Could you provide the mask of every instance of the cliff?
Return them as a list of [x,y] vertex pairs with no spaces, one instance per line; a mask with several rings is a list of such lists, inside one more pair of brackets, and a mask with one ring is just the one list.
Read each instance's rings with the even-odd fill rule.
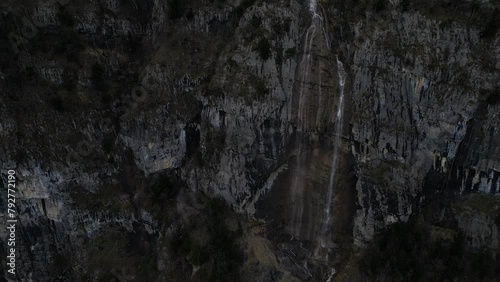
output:
[[[22,281],[337,281],[475,280],[494,281],[499,276],[498,259],[500,248],[500,58],[498,1],[357,0],[293,1],[220,0],[62,1],[5,1],[1,3],[0,72],[0,158],[2,177],[15,168],[18,179],[17,199],[19,256],[15,280]],[[1,195],[2,211],[7,207],[6,192]],[[0,238],[7,238],[3,227]]]

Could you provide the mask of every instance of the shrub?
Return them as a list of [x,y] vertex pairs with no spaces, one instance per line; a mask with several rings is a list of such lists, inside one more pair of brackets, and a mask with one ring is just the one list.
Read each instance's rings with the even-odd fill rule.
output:
[[[227,281],[236,282],[241,281],[239,269],[243,263],[244,253],[240,248],[237,240],[240,235],[240,230],[233,231],[228,228],[225,222],[231,212],[230,208],[222,198],[213,198],[208,201],[207,205],[201,212],[196,220],[192,221],[191,225],[174,231],[172,238],[168,241],[172,255],[178,258],[182,266],[186,260],[194,266],[202,266],[193,279],[188,281],[206,281],[220,282]],[[203,228],[207,236],[205,242],[201,243],[191,236],[192,230],[199,230]],[[171,281],[187,281],[176,276],[177,279]]]
[[79,53],[84,50],[86,45],[85,41],[77,31],[70,27],[66,27],[62,26],[64,27],[59,28],[57,34],[48,34],[44,36],[37,37],[32,48],[36,48],[33,52],[43,51],[44,52],[52,52],[54,51],[59,54],[66,55],[67,59],[72,62],[77,62],[78,60]]
[[374,240],[373,245],[365,251],[360,261],[359,270],[372,280],[381,280],[385,277],[391,277],[395,281],[494,281],[489,279],[495,276],[495,265],[498,265],[498,259],[492,259],[490,251],[468,249],[465,236],[461,231],[452,229],[452,238],[432,238],[430,226],[411,222],[404,223],[396,223],[390,226]]
[[55,254],[52,260],[52,262],[49,268],[49,276],[53,277],[57,277],[61,280],[50,280],[53,281],[74,281],[73,277],[74,273],[72,267],[74,263],[71,255],[67,252],[60,252]]
[[209,261],[209,255],[207,251],[206,247],[204,247],[195,242],[191,245],[191,250],[188,256],[188,259],[191,264],[196,265],[201,265]]
[[374,9],[376,12],[380,12],[386,9],[386,0],[376,0],[374,7]]
[[176,230],[172,237],[173,238],[169,241],[170,245],[170,248],[176,257],[180,257],[184,254],[189,253],[192,243],[190,239],[189,234],[184,230]]
[[230,209],[223,199],[216,199],[211,200],[209,204],[209,220],[208,229],[210,236],[209,242],[207,244],[210,257],[214,260],[214,265],[210,276],[209,281],[240,281],[239,272],[239,268],[243,262],[244,256],[236,241],[237,234],[228,229],[224,221]]
[[269,90],[266,85],[263,79],[258,79],[256,82],[255,86],[256,94],[259,97],[263,97],[269,94]]
[[108,89],[108,86],[104,78],[105,70],[105,69],[102,65],[98,64],[94,64],[92,67],[92,73],[91,78],[93,85],[95,89],[100,91],[104,91]]
[[230,68],[236,68],[238,67],[238,63],[232,58],[228,58],[227,60],[227,64],[228,64]]
[[272,23],[272,29],[275,34],[279,37],[284,35],[289,30],[290,26],[290,22],[286,22],[286,21],[283,22],[278,19],[274,19]]
[[195,15],[192,9],[189,9],[186,14],[186,19],[191,20],[193,20],[195,16]]
[[128,50],[133,54],[141,54],[142,50],[142,37],[133,35],[129,32],[127,35],[127,39],[125,43]]
[[129,237],[124,228],[117,229],[103,228],[98,235],[92,238],[92,244],[89,244],[85,250],[86,265],[90,273],[98,274],[98,281],[111,281],[106,279],[110,279],[114,276],[113,271],[130,273],[131,270],[134,274],[137,270],[137,261],[130,250],[132,250]]
[[71,92],[75,90],[77,86],[77,70],[73,69],[65,69],[62,78],[63,78],[63,82],[62,85],[66,91]]
[[235,10],[234,8],[234,13],[232,14],[232,18],[233,26],[236,27],[239,25],[239,22],[241,18],[245,12],[246,9],[250,7],[254,4],[256,0],[243,0],[238,7],[237,6]]
[[255,15],[253,15],[251,21],[251,23],[252,27],[257,28],[261,27],[262,23],[262,22],[261,18]]
[[278,68],[279,71],[283,62],[283,48],[280,46],[279,45],[276,49],[276,51],[275,62]]
[[267,60],[271,57],[271,43],[267,40],[268,39],[264,37],[262,38],[261,38],[254,49],[255,52],[256,50],[262,60],[266,61]]
[[499,104],[500,100],[500,88],[497,88],[489,94],[488,99],[487,97],[486,102],[490,105],[495,105]]
[[170,179],[168,175],[163,175],[158,178],[158,179],[155,184],[151,187],[152,196],[152,200],[155,202],[161,203],[165,200],[170,200],[175,198],[180,190],[180,185],[175,185]]
[[294,47],[290,48],[288,48],[285,50],[285,54],[284,56],[285,60],[287,60],[295,56],[296,54],[296,48]]
[[60,8],[59,13],[57,14],[59,22],[64,26],[67,27],[73,27],[75,23],[75,20],[73,16],[67,11],[63,8]]
[[58,96],[58,97],[51,98],[49,102],[50,102],[50,104],[56,111],[61,112],[61,113],[65,111],[64,106],[63,100],[62,98]]
[[405,12],[409,10],[410,2],[410,0],[402,0],[401,5],[403,12]]
[[53,267],[57,269],[58,270],[65,270],[69,268],[70,266],[70,258],[67,253],[58,253],[54,256],[53,261]]
[[178,19],[182,17],[184,13],[184,4],[183,0],[170,0],[166,3],[168,3],[168,8],[169,6],[168,13],[169,15],[172,20]]
[[240,5],[241,6],[245,9],[249,8],[250,7],[254,4],[256,0],[243,0]]
[[485,27],[482,31],[480,36],[486,39],[490,39],[494,38],[500,28],[500,10],[496,9],[490,19],[487,23]]
[[114,135],[110,135],[112,136],[105,136],[102,141],[102,145],[103,149],[104,152],[109,153],[112,151],[114,143],[115,140]]
[[139,259],[139,262],[137,268],[142,277],[150,275],[156,271],[157,269],[157,257],[153,255],[149,254],[151,255],[146,255]]

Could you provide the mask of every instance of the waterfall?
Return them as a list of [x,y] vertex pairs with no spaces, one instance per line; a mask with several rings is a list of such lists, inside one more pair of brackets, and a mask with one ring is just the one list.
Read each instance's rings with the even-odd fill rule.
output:
[[316,9],[316,1],[314,0],[310,0],[309,3],[309,8],[312,13],[315,13]]
[[[301,83],[299,91],[297,118],[297,132],[306,134],[310,130],[308,117],[309,113],[308,92],[306,88],[311,81],[311,71],[313,60],[313,44],[318,26],[324,31],[321,18],[316,12],[316,5],[315,0],[310,0],[309,5],[309,9],[312,14],[312,22],[305,35],[304,43],[303,56],[299,66],[301,70]],[[288,224],[289,232],[294,236],[299,238],[302,227],[304,208],[304,189],[305,184],[304,180],[306,176],[306,165],[303,152],[306,147],[300,139],[301,134],[297,134],[296,144],[297,154],[295,174],[292,181],[290,197],[291,211],[291,219]]]
[[[316,0],[309,0],[309,10],[311,14],[311,23],[305,34],[302,59],[299,64],[299,71],[300,83],[295,101],[298,102],[296,109],[297,124],[295,145],[296,155],[294,174],[291,179],[289,198],[290,211],[287,229],[294,238],[301,239],[313,239],[318,243],[315,253],[317,258],[320,250],[329,249],[331,245],[331,229],[332,213],[331,208],[333,201],[335,186],[337,179],[337,172],[339,160],[344,110],[344,87],[346,79],[346,73],[342,63],[337,57],[336,64],[338,76],[338,96],[331,120],[334,124],[333,152],[324,208],[318,215],[313,215],[311,211],[311,204],[307,205],[308,194],[305,187],[311,181],[307,178],[311,168],[311,161],[307,156],[307,151],[317,145],[310,145],[305,140],[311,133],[316,134],[322,123],[323,105],[328,105],[329,97],[322,88],[322,80],[321,65],[325,62],[316,60],[326,60],[321,56],[314,56],[316,50],[330,53],[330,43],[327,30],[327,19],[326,14],[321,5],[317,5]],[[312,68],[314,60],[321,66]],[[318,85],[317,92],[312,92],[312,87]],[[307,238],[300,238],[303,234]],[[316,9],[320,8],[320,14]],[[316,93],[318,97],[314,99]]]
[[320,247],[324,248],[327,247],[328,239],[328,235],[330,235],[331,208],[338,164],[339,149],[339,145],[341,141],[343,119],[344,103],[344,88],[346,77],[346,73],[344,69],[343,64],[337,59],[337,67],[339,87],[339,101],[337,109],[336,116],[334,134],[334,148],[332,160],[331,165],[331,169],[328,187],[326,203],[325,210],[324,220],[320,242]]

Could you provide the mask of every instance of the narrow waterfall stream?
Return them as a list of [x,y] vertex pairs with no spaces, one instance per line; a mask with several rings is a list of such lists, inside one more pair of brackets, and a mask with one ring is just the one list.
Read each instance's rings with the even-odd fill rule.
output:
[[[316,248],[311,257],[328,261],[328,252],[333,247],[332,236],[332,207],[335,188],[338,178],[337,174],[341,152],[341,141],[344,113],[344,89],[346,78],[346,72],[342,63],[337,56],[336,65],[331,61],[332,68],[336,68],[338,79],[337,90],[330,88],[322,89],[322,72],[321,67],[328,64],[325,58],[316,52],[330,53],[330,41],[328,37],[326,13],[323,9],[318,13],[316,0],[309,0],[309,10],[311,14],[311,24],[305,34],[303,52],[303,56],[298,68],[300,81],[296,99],[297,134],[295,147],[297,151],[294,175],[291,180],[289,200],[291,210],[288,225],[288,232],[297,239],[307,239],[316,241]],[[308,172],[311,168],[311,162],[315,162],[316,155],[311,159],[309,155],[311,147],[306,140],[312,135],[316,134],[322,123],[323,105],[333,105],[333,108],[327,109],[325,113],[331,111],[335,114],[327,119],[334,124],[333,151],[325,198],[321,199],[324,203],[324,209],[314,219],[306,205],[307,189],[315,188],[308,184]],[[315,221],[316,227],[309,221]],[[332,95],[332,91],[339,91]]]
[[[299,69],[301,73],[301,81],[299,91],[297,118],[297,128],[298,136],[296,142],[297,156],[295,173],[291,184],[290,201],[292,207],[291,212],[291,218],[288,224],[289,233],[299,239],[301,233],[305,206],[304,202],[305,182],[307,167],[306,160],[304,153],[307,147],[301,139],[301,136],[306,135],[317,126],[319,117],[314,120],[309,120],[310,105],[308,92],[314,78],[314,74],[312,74],[313,54],[313,44],[316,37],[317,29],[321,30],[327,42],[327,35],[322,18],[316,12],[316,4],[315,0],[310,0],[309,5],[309,9],[312,14],[312,21],[310,26],[306,32],[304,42],[303,56],[299,65]],[[313,232],[308,226],[307,235]],[[321,89],[319,98],[321,100]],[[314,122],[314,125],[309,123]]]
[[[293,208],[292,209],[292,215],[289,227],[292,234],[298,238],[300,235],[300,231],[302,227],[302,220],[304,209],[303,197],[304,189],[304,179],[306,176],[304,169],[305,165],[305,160],[302,153],[304,145],[298,138],[297,147],[298,152],[296,162],[296,167],[297,169],[292,182],[292,191],[290,195]],[[307,132],[307,110],[305,92],[306,92],[305,85],[311,69],[312,58],[311,53],[312,44],[315,33],[315,26],[311,24],[311,27],[307,30],[304,47],[304,56],[301,62],[302,72],[302,83],[299,94],[298,115],[298,121],[297,132]]]
[[[339,100],[335,117],[334,141],[333,139],[334,149],[331,165],[331,169],[328,187],[327,199],[326,200],[324,220],[320,240],[319,240],[321,248],[327,248],[331,243],[329,239],[331,236],[331,227],[330,222],[332,218],[331,211],[331,207],[333,199],[334,188],[337,174],[339,151],[339,145],[341,141],[343,119],[344,113],[344,90],[346,75],[342,62],[337,59],[337,66],[339,89]],[[317,248],[316,253],[317,255],[318,250]]]

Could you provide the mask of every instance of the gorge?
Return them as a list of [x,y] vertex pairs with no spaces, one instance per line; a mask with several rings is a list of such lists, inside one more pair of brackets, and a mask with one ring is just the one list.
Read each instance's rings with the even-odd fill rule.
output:
[[[8,170],[17,171],[16,201],[18,217],[16,275],[3,271],[7,281],[354,281],[496,281],[500,275],[500,83],[500,2],[496,0],[469,1],[427,0],[162,0],[20,1],[5,0],[0,5],[0,159],[3,191],[7,189]],[[6,266],[8,229],[0,229],[2,264]],[[2,193],[0,200],[2,222],[7,222],[7,193]]]

